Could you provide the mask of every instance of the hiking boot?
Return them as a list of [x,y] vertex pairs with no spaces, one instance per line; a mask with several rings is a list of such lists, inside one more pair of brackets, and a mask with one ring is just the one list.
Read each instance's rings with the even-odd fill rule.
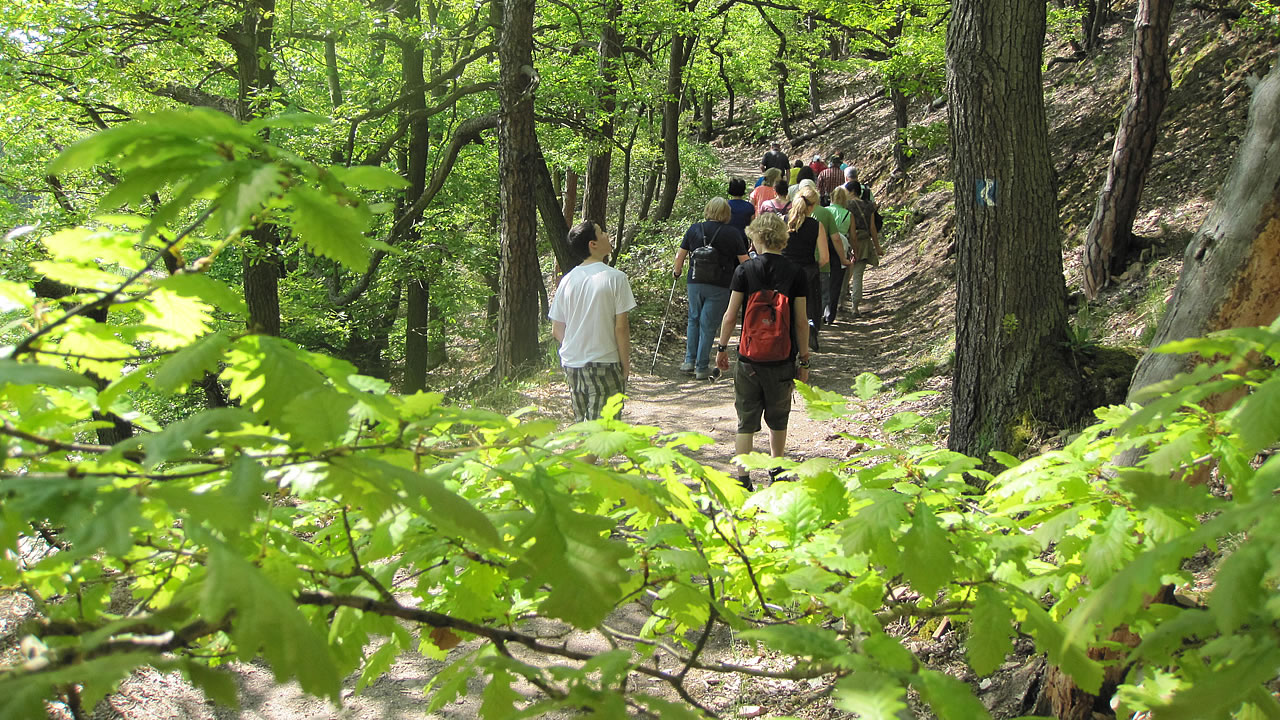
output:
[[749,475],[739,475],[737,479],[739,484],[747,491],[754,491],[754,487]]
[[709,378],[710,374],[708,370],[705,369],[701,370],[697,370],[694,375],[695,380],[705,380]]
[[780,467],[776,467],[769,470],[769,474],[771,482],[776,482],[782,480],[789,481],[794,480],[794,476],[785,475],[786,471]]
[[687,374],[689,373],[693,373],[695,369],[693,362],[683,362],[680,367],[680,371]]

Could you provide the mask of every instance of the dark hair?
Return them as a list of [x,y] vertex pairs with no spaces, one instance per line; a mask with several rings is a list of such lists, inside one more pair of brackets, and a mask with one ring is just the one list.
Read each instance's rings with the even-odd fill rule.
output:
[[816,181],[816,174],[812,168],[808,166],[804,166],[799,171],[796,178],[797,182],[807,179]]
[[851,197],[861,197],[862,191],[862,186],[860,182],[856,180],[853,180],[847,183]]
[[584,260],[590,256],[589,243],[596,239],[596,225],[589,221],[583,221],[573,226],[569,231],[567,236],[568,244],[579,260]]
[[744,180],[740,178],[734,177],[729,181],[728,188],[728,194],[732,197],[738,197],[744,195],[746,191],[746,184]]
[[800,159],[796,159],[794,162],[793,167],[800,168],[800,167],[804,167],[804,162]]
[[778,179],[774,184],[773,188],[778,195],[784,197],[788,194],[789,186],[787,179],[783,177]]

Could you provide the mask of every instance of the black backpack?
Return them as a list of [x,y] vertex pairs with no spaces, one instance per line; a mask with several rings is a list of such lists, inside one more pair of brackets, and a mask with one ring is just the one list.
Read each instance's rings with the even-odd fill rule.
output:
[[724,225],[720,225],[709,239],[703,234],[703,244],[690,252],[690,282],[726,286],[729,279],[722,253],[715,249],[712,244],[714,240]]

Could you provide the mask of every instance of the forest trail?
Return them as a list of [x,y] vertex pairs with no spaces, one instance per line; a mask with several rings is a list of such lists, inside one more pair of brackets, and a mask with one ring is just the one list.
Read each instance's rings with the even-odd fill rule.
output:
[[[865,271],[862,315],[855,319],[843,309],[835,324],[821,328],[821,351],[813,355],[810,383],[817,387],[851,397],[854,381],[862,372],[872,372],[888,383],[898,379],[945,344],[953,321],[954,289],[949,279],[934,266],[941,253],[922,252],[908,231],[883,239],[886,253],[879,266]],[[700,461],[736,475],[729,461],[733,458],[736,428],[731,371],[716,381],[698,381],[678,370],[684,356],[687,301],[679,286],[669,309],[656,366],[650,373],[654,355],[653,342],[633,345],[633,371],[622,419],[632,424],[657,426],[667,432],[696,431],[712,437],[715,442],[691,454]],[[888,408],[880,405],[864,408],[849,420],[812,420],[805,410],[805,403],[796,393],[788,431],[787,458],[798,461],[819,457],[841,460],[853,452],[856,443],[845,435],[877,436],[879,422],[903,408]],[[748,179],[749,187],[756,176],[750,159],[726,157],[723,164],[727,173]],[[950,401],[938,396],[913,409],[923,415]],[[935,377],[922,384],[922,389],[946,391],[947,378]],[[755,450],[767,453],[767,432],[756,436]],[[757,470],[752,476],[759,488],[766,474]]]

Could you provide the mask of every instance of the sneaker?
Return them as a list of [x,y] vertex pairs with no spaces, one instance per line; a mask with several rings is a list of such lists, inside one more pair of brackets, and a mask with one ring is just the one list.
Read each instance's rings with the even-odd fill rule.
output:
[[699,370],[695,372],[694,377],[697,380],[707,380],[710,376],[710,372],[707,370]]
[[785,470],[780,467],[776,467],[769,470],[769,474],[771,482],[776,482],[782,480],[790,481],[794,479],[793,476],[785,475],[784,477]]
[[755,490],[753,484],[749,475],[739,475],[737,479],[739,483],[746,491],[751,491]]
[[693,362],[683,362],[680,367],[680,371],[686,373],[693,373],[695,368]]

